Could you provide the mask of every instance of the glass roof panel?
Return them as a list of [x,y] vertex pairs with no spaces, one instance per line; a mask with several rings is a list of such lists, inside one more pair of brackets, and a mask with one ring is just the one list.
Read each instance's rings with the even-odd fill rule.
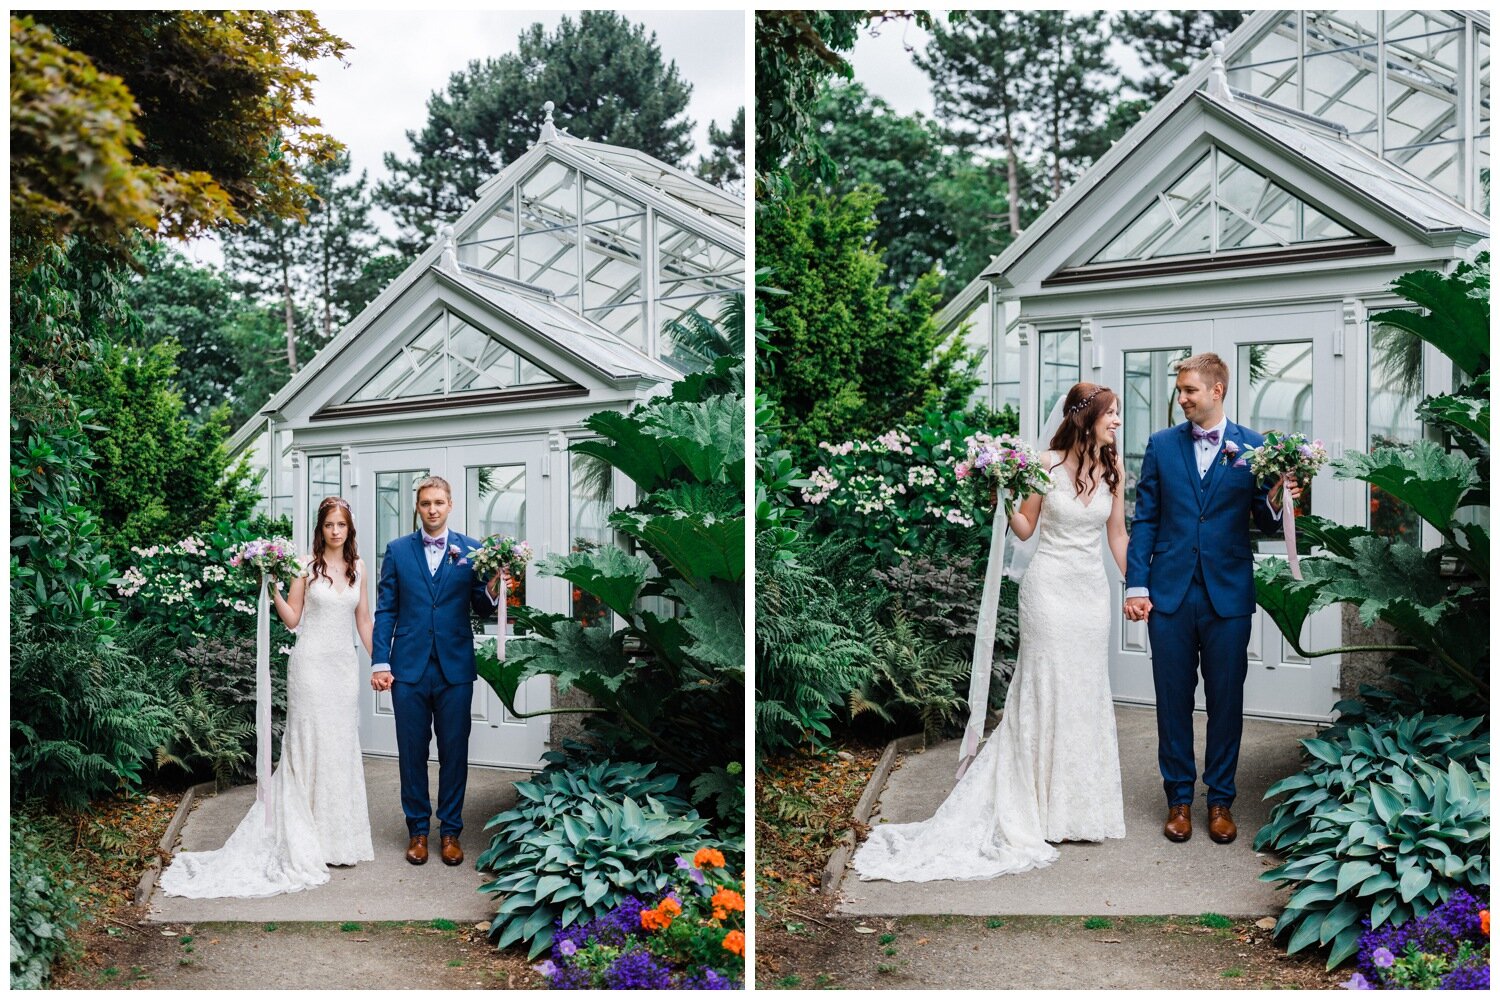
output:
[[585,317],[636,347],[644,350],[646,346],[645,325],[645,304],[644,301],[620,306],[585,310]]
[[742,227],[745,219],[743,201],[697,178],[639,151],[595,142],[578,142],[578,146],[589,155],[649,186],[712,216]]
[[1340,11],[1305,11],[1306,51],[1308,55],[1332,49],[1377,43],[1378,11]]
[[682,293],[688,285],[734,290],[744,288],[744,263],[743,256],[703,237],[658,217],[658,246],[659,276],[658,297],[671,297]]
[[1307,56],[1304,65],[1306,79],[1305,110],[1309,113],[1340,123],[1352,132],[1364,132],[1375,128],[1377,112],[1378,49],[1372,46]]
[[443,348],[444,330],[444,316],[440,314],[372,378],[352,396],[350,401],[357,402],[397,398],[441,392],[445,373]]
[[523,231],[529,232],[544,230],[560,226],[571,226],[577,223],[578,208],[577,173],[570,167],[555,160],[547,160],[527,177],[520,185]]
[[526,234],[521,238],[520,255],[520,280],[546,289],[561,299],[571,298],[577,294],[577,231],[574,227]]
[[[438,316],[357,392],[349,398],[352,403],[440,395],[450,392],[493,391],[515,386],[556,382],[554,376],[520,356],[492,334],[477,328],[450,311]],[[451,375],[451,386],[446,384]]]
[[590,179],[586,179],[584,192],[586,224],[584,228],[584,309],[589,309],[640,301],[644,296],[644,272],[643,237],[645,230],[645,211],[643,206]]
[[1479,29],[1476,33],[1476,71],[1478,75],[1478,120],[1477,135],[1484,135],[1490,133],[1490,32]]
[[1417,35],[1432,33],[1461,26],[1463,22],[1461,18],[1440,10],[1393,10],[1386,12],[1386,34],[1388,42]]

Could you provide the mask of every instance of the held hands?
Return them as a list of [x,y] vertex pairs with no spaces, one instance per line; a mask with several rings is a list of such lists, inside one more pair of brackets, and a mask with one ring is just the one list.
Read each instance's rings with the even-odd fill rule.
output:
[[1124,613],[1128,621],[1147,621],[1153,605],[1148,597],[1132,597],[1125,600]]
[[373,690],[377,692],[388,691],[391,689],[394,680],[393,675],[390,671],[380,671],[371,674],[371,685]]

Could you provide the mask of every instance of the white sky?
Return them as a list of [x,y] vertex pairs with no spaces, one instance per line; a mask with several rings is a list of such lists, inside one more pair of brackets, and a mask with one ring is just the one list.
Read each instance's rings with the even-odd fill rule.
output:
[[[424,127],[429,95],[445,89],[450,76],[470,62],[513,52],[520,33],[537,21],[551,34],[565,14],[577,22],[578,11],[368,11],[317,9],[321,25],[350,44],[345,66],[332,59],[315,63],[314,114],[321,119],[323,130],[347,145],[355,176],[367,169],[372,184],[389,176],[382,162],[386,151],[408,159],[412,152],[404,133]],[[655,33],[664,61],[676,63],[681,77],[693,86],[686,116],[695,123],[693,163],[706,150],[709,121],[725,127],[746,100],[746,14],[741,10],[699,11],[623,11],[629,20]],[[201,263],[218,265],[223,260],[214,240],[199,240],[185,250]],[[388,236],[396,233],[388,215],[377,210],[375,217]],[[535,115],[539,126],[543,112],[538,108]]]

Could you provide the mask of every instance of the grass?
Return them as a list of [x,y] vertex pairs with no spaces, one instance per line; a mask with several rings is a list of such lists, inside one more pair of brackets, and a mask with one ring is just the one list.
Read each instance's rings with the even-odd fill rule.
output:
[[879,943],[882,945],[888,945],[896,940],[896,935],[891,933],[886,933],[879,936]]
[[463,963],[461,959],[455,959],[448,960],[447,966],[451,968],[457,968],[462,967]]
[[356,932],[361,931],[362,928],[360,924],[356,922],[345,922],[340,924],[339,930],[342,932]]
[[1220,973],[1221,977],[1226,978],[1239,978],[1243,976],[1243,969],[1237,966],[1225,970]]
[[1099,917],[1090,917],[1085,919],[1084,924],[1084,928],[1090,930],[1111,929],[1113,925],[1111,921],[1107,918]]
[[1003,920],[997,917],[991,917],[986,920],[986,927],[990,929],[998,929],[1004,927],[1005,925]]
[[876,971],[881,974],[889,974],[897,970],[897,966],[894,964],[889,964],[883,963],[876,966]]
[[886,947],[884,950],[884,954],[889,957],[895,956],[898,950],[893,947]]
[[802,981],[801,977],[796,975],[788,975],[781,978],[777,983],[778,987],[788,989],[796,988],[801,985]]
[[1217,929],[1227,929],[1233,926],[1233,922],[1224,916],[1213,913],[1204,913],[1198,919],[1199,924],[1206,927]]
[[442,918],[434,918],[429,925],[432,929],[443,931],[452,931],[457,929],[457,924],[453,921]]
[[264,931],[269,933],[277,930],[279,926],[275,923],[266,923],[264,926]]

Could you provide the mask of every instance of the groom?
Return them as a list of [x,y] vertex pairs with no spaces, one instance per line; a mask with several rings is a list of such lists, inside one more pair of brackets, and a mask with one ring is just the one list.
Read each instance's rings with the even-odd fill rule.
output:
[[436,733],[439,759],[439,791],[437,813],[440,826],[442,862],[450,866],[461,863],[462,807],[466,786],[473,683],[477,677],[469,609],[487,617],[498,605],[494,580],[488,586],[474,575],[466,557],[480,543],[446,527],[452,504],[449,483],[432,475],[416,484],[416,506],[423,528],[389,542],[381,566],[374,622],[371,683],[375,691],[390,691],[396,725],[402,805],[410,837],[406,858],[414,866],[426,863],[431,815],[427,764],[429,743]]
[[[1191,804],[1196,784],[1193,724],[1194,692],[1201,668],[1207,707],[1207,739],[1203,776],[1207,791],[1210,839],[1223,845],[1234,841],[1237,832],[1231,811],[1242,728],[1243,687],[1248,671],[1247,651],[1255,602],[1250,520],[1266,533],[1277,532],[1283,491],[1256,482],[1248,466],[1235,467],[1236,456],[1263,443],[1262,435],[1227,420],[1223,406],[1229,380],[1229,369],[1216,354],[1202,353],[1177,363],[1176,398],[1188,422],[1153,434],[1144,453],[1127,556],[1125,616],[1148,624],[1156,698],[1159,764],[1169,809],[1163,832],[1170,841],[1185,842],[1192,834]],[[1292,482],[1292,496],[1300,496],[1300,488]]]

